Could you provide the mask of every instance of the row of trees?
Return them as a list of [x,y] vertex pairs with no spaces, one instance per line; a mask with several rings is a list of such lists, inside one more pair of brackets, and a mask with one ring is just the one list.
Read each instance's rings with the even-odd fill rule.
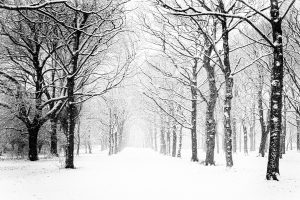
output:
[[[237,123],[243,128],[245,153],[248,151],[247,142],[248,134],[246,126],[250,125],[251,150],[255,149],[255,122],[259,119],[261,135],[259,154],[264,157],[268,133],[270,133],[268,163],[266,179],[271,180],[278,180],[279,168],[279,159],[285,149],[285,145],[287,124],[292,123],[289,117],[298,116],[298,101],[294,91],[297,90],[298,79],[296,66],[298,61],[297,53],[299,36],[298,26],[300,17],[294,13],[299,13],[294,1],[254,1],[248,2],[240,0],[232,1],[195,1],[191,0],[182,2],[157,0],[152,7],[151,13],[147,15],[141,15],[143,20],[141,25],[144,32],[148,33],[152,55],[147,56],[147,67],[144,71],[145,78],[144,85],[146,89],[145,95],[161,112],[151,112],[157,118],[167,119],[158,113],[162,112],[178,125],[191,130],[192,161],[198,161],[197,148],[197,127],[201,126],[200,121],[205,125],[205,143],[206,154],[205,165],[214,165],[214,158],[216,131],[216,117],[222,108],[225,153],[227,167],[233,166],[232,151],[236,151],[237,131]],[[163,125],[159,125],[161,132],[165,132],[166,137],[161,137],[161,148],[165,146],[164,138],[169,138],[168,133]],[[287,109],[292,105],[294,109],[288,114]],[[218,100],[224,103],[219,105],[216,110]],[[206,112],[205,116],[201,116],[201,111]],[[173,125],[168,125],[168,131]],[[270,12],[270,18],[266,13]]]
[[[0,74],[1,78],[1,112],[9,112],[15,121],[21,122],[21,128],[15,128],[22,134],[28,135],[28,156],[31,161],[38,160],[38,137],[42,128],[49,124],[51,142],[51,153],[57,156],[57,127],[59,123],[66,137],[66,159],[65,168],[74,168],[74,148],[75,128],[79,121],[80,112],[83,102],[95,96],[101,96],[119,85],[127,75],[131,63],[135,57],[131,47],[124,48],[120,51],[114,51],[115,43],[124,39],[124,32],[126,27],[125,14],[125,1],[117,1],[113,0],[107,1],[51,1],[46,3],[21,0],[17,1],[2,1],[0,7],[2,11],[0,23],[1,47],[1,69]],[[7,131],[10,127],[6,127],[3,132]]]

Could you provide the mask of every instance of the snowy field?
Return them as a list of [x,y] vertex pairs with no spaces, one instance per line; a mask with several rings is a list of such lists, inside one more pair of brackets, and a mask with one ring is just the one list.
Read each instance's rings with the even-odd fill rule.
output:
[[[84,154],[75,158],[77,169],[73,170],[62,169],[62,160],[41,160],[37,162],[31,162],[22,160],[6,161],[0,161],[0,200],[7,200],[97,200],[180,200],[199,200],[203,199],[218,200],[224,199],[237,200],[284,200],[300,200],[300,153],[294,152],[289,152],[280,163],[281,173],[280,182],[270,181],[265,181],[266,159],[253,155],[245,156],[234,155],[234,162],[235,166],[231,169],[226,169],[223,162],[218,162],[224,160],[222,155],[217,155],[217,167],[208,167],[195,163],[188,162],[188,158],[182,159],[167,157],[146,149],[128,148],[119,154],[108,157],[106,153]],[[200,152],[200,158],[204,157],[204,153]]]

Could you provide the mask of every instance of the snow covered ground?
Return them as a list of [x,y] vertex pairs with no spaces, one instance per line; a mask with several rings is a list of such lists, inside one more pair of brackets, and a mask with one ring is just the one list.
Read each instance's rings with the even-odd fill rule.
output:
[[[279,199],[300,200],[300,153],[290,151],[281,162],[281,182],[265,181],[266,159],[251,155],[247,156],[241,155],[234,155],[234,162],[235,166],[231,169],[225,169],[223,155],[217,155],[217,166],[209,167],[189,162],[188,158],[181,159],[164,156],[147,149],[128,148],[119,154],[108,157],[105,152],[89,155],[85,154],[75,158],[77,169],[73,170],[61,169],[63,160],[41,160],[37,162],[31,162],[22,160],[6,161],[0,161],[0,200],[7,200],[97,200],[177,200],[197,200],[201,199],[218,200],[224,199],[237,200],[275,200]],[[199,157],[204,157],[204,153],[200,152]]]

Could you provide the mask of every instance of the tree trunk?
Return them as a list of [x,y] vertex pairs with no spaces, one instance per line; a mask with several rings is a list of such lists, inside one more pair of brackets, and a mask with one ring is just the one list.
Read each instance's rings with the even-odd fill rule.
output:
[[112,131],[113,127],[113,124],[112,119],[113,121],[112,117],[113,117],[112,113],[112,109],[110,107],[109,109],[109,131],[108,146],[109,150],[108,154],[111,155],[113,154],[113,129]]
[[282,129],[281,125],[282,121],[282,100],[283,78],[283,68],[284,70],[283,61],[283,56],[282,33],[281,24],[282,20],[279,14],[279,9],[278,0],[270,0],[271,6],[271,18],[273,41],[275,46],[273,50],[274,62],[271,71],[271,90],[270,105],[271,109],[270,114],[270,138],[269,153],[267,169],[266,178],[268,180],[278,180],[279,168],[280,139]]
[[170,125],[168,124],[167,132],[166,136],[167,142],[166,140],[167,150],[167,155],[170,155],[171,153],[171,147],[170,136],[171,138],[170,129]]
[[74,78],[73,76],[68,79],[67,89],[68,87],[68,101],[69,103],[67,108],[68,112],[68,127],[67,140],[66,153],[65,168],[69,168],[73,169],[74,167],[74,134],[76,122],[75,123],[76,113],[76,107],[74,103],[75,102],[74,93],[74,88],[75,84],[74,82]]
[[165,133],[164,133],[165,131],[164,124],[162,116],[161,117],[161,122],[160,137],[160,153],[164,155],[166,155],[166,146],[165,137]]
[[242,122],[243,129],[244,139],[244,153],[247,154],[248,154],[248,140],[247,129],[244,119]]
[[290,136],[290,150],[293,150],[293,138],[291,133]]
[[[38,141],[38,154],[41,154],[42,152],[43,143],[39,143]],[[18,148],[19,148],[19,147],[18,146]]]
[[[115,155],[118,151],[119,146],[118,141],[119,143],[118,138],[118,132],[115,132],[114,135],[114,153]],[[90,142],[90,137],[89,139],[89,144]]]
[[233,129],[233,139],[232,137],[233,141],[232,139],[233,145],[233,153],[236,153],[237,149],[237,140],[236,125],[236,119],[234,116],[232,121]]
[[[297,133],[297,142],[296,147],[297,145],[297,151],[300,151],[300,118],[298,114],[296,114],[296,119]],[[292,146],[293,138],[291,134],[290,136],[291,140],[290,144],[291,142],[291,150],[293,149]]]
[[[58,144],[57,131],[57,124],[58,120],[57,117],[52,117],[50,118],[51,132],[50,131],[51,136],[50,151],[51,155],[56,156],[58,156],[58,151],[57,149],[58,147],[57,142]],[[56,96],[56,86],[55,82],[56,68],[57,62],[55,62],[56,58],[56,53],[54,56],[55,58],[53,59],[52,60],[52,68],[54,69],[51,74],[51,81],[53,86],[52,89],[52,98],[55,98]],[[54,106],[54,103],[50,104],[50,108],[51,110]]]
[[[229,36],[227,24],[227,18],[225,17],[221,20],[222,32],[223,47],[224,55],[224,67],[223,71],[225,78],[225,88],[224,109],[224,129],[225,143],[226,165],[228,167],[232,167],[233,165],[232,152],[232,139],[231,118],[231,101],[233,97],[233,78],[231,75],[230,61],[229,56],[230,52],[229,47]],[[223,3],[223,2],[220,1],[220,8],[221,12],[226,13]]]
[[58,156],[57,147],[57,140],[58,142],[57,135],[57,119],[52,119],[52,118],[50,119],[51,129],[50,135],[51,139],[50,148],[50,153],[54,156]]
[[226,142],[224,134],[222,136],[222,149],[225,154],[226,151]]
[[[261,72],[259,74],[259,80],[260,80],[258,93],[257,98],[258,96],[258,104],[259,118],[261,130],[261,140],[259,150],[259,156],[260,154],[263,158],[265,155],[266,141],[267,141],[269,122],[269,110],[267,114],[268,118],[266,123],[264,121],[263,104],[263,98],[262,94],[263,90],[263,76]],[[265,124],[267,123],[267,125]]]
[[88,150],[89,154],[92,154],[92,147],[91,143],[90,134],[88,137]]
[[193,67],[193,75],[191,83],[191,87],[192,103],[191,122],[192,126],[191,130],[191,134],[192,152],[192,156],[191,161],[194,162],[198,162],[197,151],[197,61],[196,61]]
[[282,155],[285,154],[285,149],[286,139],[287,123],[287,111],[285,97],[284,99],[284,109],[283,113],[284,115],[283,117],[282,132],[280,139],[280,158],[282,158]]
[[[217,152],[219,155],[220,149],[219,138],[219,134],[216,130],[216,142]],[[216,126],[217,128],[217,123]]]
[[76,154],[79,155],[80,151],[81,140],[80,133],[80,120],[78,120],[77,129],[77,149]]
[[28,157],[30,161],[37,161],[39,159],[38,156],[38,133],[40,128],[36,126],[35,127],[29,128],[28,127],[29,138],[28,136],[29,144],[29,148]]
[[177,133],[176,132],[177,130],[175,122],[174,123],[173,128],[172,143],[172,157],[176,157],[176,153],[177,139]]
[[179,137],[178,146],[178,150],[177,157],[181,157],[182,143],[182,132],[183,128],[184,127],[180,126]]
[[252,115],[252,120],[250,130],[250,151],[255,151],[255,102],[253,102],[251,113]]
[[164,155],[166,155],[166,146],[164,134],[164,130],[162,129],[161,128],[160,141],[160,153]]
[[109,146],[109,150],[108,154],[111,155],[113,154],[113,137],[112,139],[113,135],[111,132],[111,129],[110,131],[108,140]]
[[210,65],[210,58],[213,48],[213,44],[212,46],[207,38],[205,40],[205,44],[208,48],[204,50],[204,55],[203,64],[206,71],[209,83],[209,99],[207,103],[206,114],[206,156],[205,165],[215,165],[214,157],[215,143],[216,128],[216,124],[214,116],[215,107],[217,99],[218,93],[217,95],[217,90],[215,78],[215,73],[214,69],[215,68]]
[[154,124],[154,128],[153,126],[154,130],[154,150],[157,151],[157,128]]

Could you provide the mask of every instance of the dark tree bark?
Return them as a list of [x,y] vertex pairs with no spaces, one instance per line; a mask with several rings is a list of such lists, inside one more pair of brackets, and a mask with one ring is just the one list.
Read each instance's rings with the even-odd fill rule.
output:
[[58,142],[57,135],[57,119],[50,119],[51,128],[50,135],[51,142],[50,145],[50,153],[54,156],[58,156],[57,145],[57,140]]
[[[38,142],[38,154],[41,154],[42,152],[42,148],[44,144],[42,143],[44,142]],[[18,147],[19,149],[19,146]]]
[[[228,167],[232,167],[233,165],[232,152],[232,139],[231,118],[231,102],[233,95],[233,79],[231,75],[230,61],[229,56],[230,52],[229,47],[229,36],[227,28],[227,19],[228,18],[224,17],[221,22],[222,28],[223,49],[224,51],[224,64],[225,70],[224,68],[225,82],[225,90],[224,111],[224,130],[225,140],[226,166]],[[220,4],[221,9],[224,13],[225,12],[223,4]]]
[[69,104],[67,108],[68,112],[68,125],[67,140],[66,153],[65,168],[69,168],[73,169],[74,167],[74,134],[76,122],[75,120],[76,116],[76,107],[74,103],[75,101],[74,93],[74,89],[75,83],[73,75],[72,77],[68,78],[68,82],[67,86],[68,90],[68,98]]
[[261,130],[261,139],[259,149],[259,155],[263,157],[265,156],[265,152],[267,139],[269,131],[269,110],[267,113],[268,118],[266,122],[266,124],[264,120],[263,101],[263,94],[262,96],[263,88],[263,75],[261,71],[259,71],[259,79],[258,96],[257,94],[258,101],[258,105],[259,119]]
[[216,128],[216,124],[214,116],[215,107],[218,95],[217,90],[215,78],[215,72],[214,67],[210,65],[210,57],[213,49],[213,45],[211,45],[207,37],[204,44],[208,47],[204,52],[204,54],[203,65],[206,70],[207,75],[209,83],[209,98],[207,102],[206,115],[206,156],[205,165],[215,165],[214,157],[215,143]]
[[283,55],[282,34],[282,30],[281,26],[282,20],[280,16],[279,9],[278,0],[270,0],[270,4],[271,6],[270,10],[271,17],[272,33],[274,45],[273,51],[274,61],[271,71],[271,82],[270,113],[270,138],[269,153],[267,169],[266,178],[268,180],[278,180],[279,168],[280,141],[280,137],[282,129],[281,122],[282,124],[282,100],[283,78],[283,68],[284,70],[283,61]]
[[[75,86],[75,75],[77,72],[78,63],[79,59],[79,55],[77,52],[76,54],[72,56],[71,70],[71,74],[67,77],[67,89],[68,105],[67,109],[68,113],[68,118],[69,122],[68,126],[67,141],[66,154],[65,168],[74,168],[74,132],[75,130],[77,109],[75,105],[75,98],[74,94]],[[76,52],[80,49],[80,39],[82,32],[82,31],[78,29],[74,34],[73,37],[73,51]],[[74,24],[74,27],[77,28],[78,24],[78,17],[77,12],[73,20]],[[85,15],[81,24],[80,23],[80,27],[85,24],[88,17],[88,15]]]
[[28,157],[30,161],[34,161],[38,160],[38,132],[40,128],[39,126],[35,126],[37,127],[32,127],[28,128],[28,132],[29,136],[28,138],[29,144],[29,148]]

